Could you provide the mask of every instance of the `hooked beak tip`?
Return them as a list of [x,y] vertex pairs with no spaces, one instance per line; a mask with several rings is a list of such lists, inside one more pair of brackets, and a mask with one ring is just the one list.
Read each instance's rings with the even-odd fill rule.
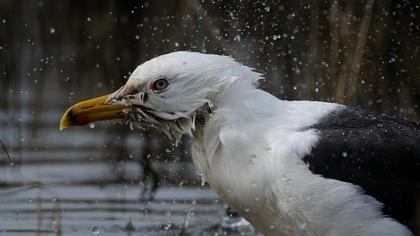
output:
[[100,97],[80,102],[70,107],[63,115],[60,121],[59,129],[60,131],[66,128],[73,126],[82,126],[88,124],[92,122],[101,120],[120,119],[124,118],[124,114],[123,110],[127,108],[127,105],[115,104],[108,104],[107,101],[110,95],[106,95]]

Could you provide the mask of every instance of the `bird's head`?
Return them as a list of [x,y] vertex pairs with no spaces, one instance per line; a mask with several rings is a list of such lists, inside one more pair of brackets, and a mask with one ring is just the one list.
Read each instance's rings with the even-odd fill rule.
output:
[[157,57],[142,64],[135,69],[124,86],[111,94],[80,102],[69,108],[64,114],[60,123],[60,130],[72,126],[81,126],[98,120],[125,119],[138,126],[148,126],[152,125],[160,127],[167,134],[173,134],[178,138],[183,134],[190,134],[194,126],[195,117],[205,108],[211,108],[220,92],[238,79],[252,86],[262,77],[251,68],[242,65],[231,58],[231,57],[193,52],[175,52]]

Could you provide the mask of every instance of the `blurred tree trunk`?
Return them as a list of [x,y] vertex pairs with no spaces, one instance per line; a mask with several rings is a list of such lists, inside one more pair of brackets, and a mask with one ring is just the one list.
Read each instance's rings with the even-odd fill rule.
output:
[[309,40],[308,63],[309,69],[309,73],[306,74],[306,80],[309,97],[315,98],[315,81],[321,77],[320,66],[319,54],[320,46],[318,42],[319,38],[319,28],[320,24],[319,20],[320,6],[320,0],[311,0],[311,22]]
[[[367,0],[364,7],[363,16],[360,23],[353,23],[351,17],[359,9],[353,4],[347,3],[345,12],[339,12],[338,16],[341,20],[340,29],[341,33],[339,39],[343,46],[338,51],[344,51],[343,58],[344,62],[340,67],[337,84],[335,100],[340,103],[350,104],[355,101],[354,96],[357,84],[364,51],[368,35],[369,26],[370,24],[374,0]],[[333,11],[333,15],[335,15],[336,6],[329,8]],[[336,24],[332,24],[334,28]],[[355,36],[353,32],[357,32]],[[331,4],[335,6],[335,3]]]

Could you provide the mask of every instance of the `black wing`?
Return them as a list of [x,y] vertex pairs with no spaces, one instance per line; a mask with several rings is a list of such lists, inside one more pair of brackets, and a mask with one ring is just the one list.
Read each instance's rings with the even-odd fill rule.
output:
[[328,115],[317,124],[311,127],[318,130],[320,135],[319,143],[311,150],[311,154],[304,157],[304,161],[308,164],[311,171],[322,176],[356,184],[362,188],[366,193],[384,204],[383,213],[388,215],[406,225],[414,231],[419,225],[420,217],[420,128],[418,124],[394,117],[372,113],[356,108],[345,107]]

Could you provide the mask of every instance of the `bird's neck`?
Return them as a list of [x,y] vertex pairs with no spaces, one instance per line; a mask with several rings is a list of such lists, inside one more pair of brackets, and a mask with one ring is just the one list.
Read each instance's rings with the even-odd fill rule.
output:
[[235,109],[234,103],[241,100],[243,96],[247,96],[243,94],[247,91],[248,93],[253,92],[259,91],[248,81],[228,81],[219,85],[215,89],[208,93],[207,97],[205,99],[210,102],[206,103],[192,114],[195,120],[195,131],[193,132],[194,136],[201,136],[205,125],[216,113],[223,109]]
[[[224,127],[237,121],[245,119],[257,119],[256,117],[262,115],[262,112],[258,112],[254,113],[255,109],[248,109],[244,111],[244,106],[246,107],[249,101],[245,101],[254,99],[261,100],[259,97],[271,96],[271,95],[263,91],[254,88],[251,84],[235,83],[231,83],[220,88],[217,93],[214,93],[207,97],[210,102],[204,105],[195,112],[195,128],[192,133],[193,143],[193,157],[194,163],[201,174],[202,180],[207,182],[208,173],[211,169],[211,164],[222,144],[220,134]],[[279,101],[276,97],[275,100]]]

